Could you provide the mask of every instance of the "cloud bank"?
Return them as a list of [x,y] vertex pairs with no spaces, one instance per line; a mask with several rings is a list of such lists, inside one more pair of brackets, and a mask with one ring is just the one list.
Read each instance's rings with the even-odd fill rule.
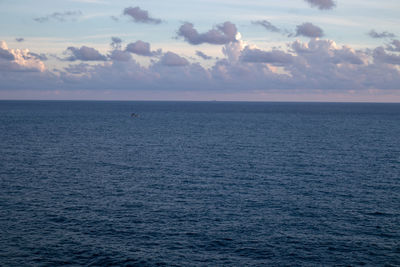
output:
[[[97,49],[84,46],[67,48],[67,60],[71,63],[67,67],[53,71],[47,70],[39,55],[26,50],[9,49],[4,41],[0,47],[0,76],[2,80],[0,90],[34,89],[51,90],[56,87],[65,90],[124,90],[198,91],[211,90],[215,92],[239,92],[279,90],[294,90],[308,92],[314,90],[339,92],[350,90],[356,91],[381,90],[400,90],[400,56],[396,53],[400,46],[399,40],[395,40],[386,47],[378,47],[374,49],[356,50],[349,46],[338,46],[333,40],[312,38],[307,43],[297,40],[288,42],[286,48],[264,49],[256,47],[241,40],[235,39],[222,45],[222,53],[226,56],[209,62],[209,67],[201,66],[195,59],[170,51],[152,58],[150,65],[143,67],[130,54],[150,56],[155,52],[151,50],[151,44],[141,41],[130,43],[122,50],[122,39],[113,37],[111,48],[107,55],[101,54]],[[211,59],[205,54],[197,50],[196,55],[204,59]],[[201,38],[211,41],[205,33]]]

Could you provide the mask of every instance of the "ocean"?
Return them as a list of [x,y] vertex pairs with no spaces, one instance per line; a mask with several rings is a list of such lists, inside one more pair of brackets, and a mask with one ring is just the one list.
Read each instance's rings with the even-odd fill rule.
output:
[[47,266],[70,265],[99,266],[255,266],[400,266],[400,104],[342,103],[170,102],[32,101],[0,101],[0,266]]

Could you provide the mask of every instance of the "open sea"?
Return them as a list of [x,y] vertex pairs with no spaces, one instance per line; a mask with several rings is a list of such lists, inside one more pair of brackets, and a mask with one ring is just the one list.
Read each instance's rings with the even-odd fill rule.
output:
[[0,101],[0,266],[56,266],[60,265],[111,266],[400,266],[400,104],[201,102],[121,102],[81,101]]

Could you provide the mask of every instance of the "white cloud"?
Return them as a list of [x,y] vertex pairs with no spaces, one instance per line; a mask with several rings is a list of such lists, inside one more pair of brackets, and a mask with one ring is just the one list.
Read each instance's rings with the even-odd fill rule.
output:
[[373,51],[373,58],[368,50],[361,51],[355,50],[349,46],[340,46],[331,40],[312,39],[308,42],[302,42],[298,40],[288,43],[287,49],[280,49],[264,50],[243,42],[238,35],[234,40],[221,48],[226,58],[218,59],[211,67],[207,68],[172,51],[162,54],[160,58],[152,58],[149,66],[144,67],[137,62],[124,50],[114,49],[109,52],[106,61],[86,63],[75,63],[55,73],[44,71],[44,64],[36,58],[29,57],[29,52],[8,49],[5,43],[1,43],[1,49],[8,51],[15,56],[16,60],[1,59],[0,73],[14,71],[16,65],[25,70],[32,69],[36,66],[37,75],[32,74],[28,75],[20,74],[19,81],[26,81],[28,76],[31,83],[20,82],[14,77],[1,76],[7,81],[0,85],[1,90],[13,83],[13,88],[30,89],[25,86],[42,87],[49,90],[57,83],[57,88],[64,90],[71,88],[82,90],[156,90],[169,91],[192,90],[212,90],[216,92],[230,92],[284,90],[301,90],[307,93],[311,90],[340,91],[346,90],[365,91],[371,89],[400,90],[400,73],[397,66],[400,62],[399,56],[385,52],[384,48],[378,48]]
[[20,49],[9,49],[5,41],[0,41],[0,67],[1,71],[14,72],[18,72],[22,71],[27,72],[41,72],[45,71],[45,66],[43,62],[36,56],[31,54],[31,52],[27,49],[22,50]]

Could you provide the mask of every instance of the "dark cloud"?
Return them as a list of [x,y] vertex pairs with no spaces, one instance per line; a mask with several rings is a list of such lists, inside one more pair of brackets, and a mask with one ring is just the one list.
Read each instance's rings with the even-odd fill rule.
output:
[[246,47],[243,51],[240,58],[242,62],[257,63],[261,63],[282,64],[287,64],[292,62],[294,57],[290,54],[277,50],[269,51],[265,51],[258,49],[253,49]]
[[15,56],[6,49],[4,49],[0,47],[0,59],[10,60],[9,61],[16,59],[15,58]]
[[372,31],[368,32],[368,35],[373,38],[394,38],[395,36],[395,34],[388,32],[384,31],[379,33],[374,30],[370,30]]
[[28,53],[29,57],[31,57],[37,59],[41,61],[45,61],[49,59],[48,58],[45,54],[40,53],[42,54],[32,53],[34,52],[30,52]]
[[126,48],[126,51],[139,55],[144,56],[155,56],[161,54],[161,50],[153,51],[151,51],[150,44],[151,43],[144,42],[140,40],[137,41],[133,43],[129,43]]
[[396,65],[400,65],[400,56],[393,54],[386,53],[383,47],[379,47],[375,49],[374,48],[373,55],[374,61],[381,63],[384,63]]
[[42,17],[34,18],[33,20],[37,22],[42,23],[46,22],[50,20],[54,20],[56,21],[63,22],[67,20],[74,20],[78,17],[82,15],[82,12],[80,11],[67,11],[63,12],[55,12],[49,15],[44,16]]
[[400,41],[398,40],[394,40],[389,44],[391,45],[388,45],[386,49],[393,52],[400,52]]
[[83,61],[105,61],[107,58],[103,55],[97,50],[93,48],[85,46],[83,46],[79,48],[75,47],[68,47],[66,51],[66,52],[72,54],[65,60],[72,61],[80,60]]
[[200,33],[195,29],[193,24],[186,22],[179,28],[178,32],[178,36],[183,37],[185,41],[193,45],[197,45],[205,43],[213,44],[218,45],[226,44],[232,42],[236,40],[237,29],[235,25],[229,21],[218,25],[214,28],[205,33]]
[[335,2],[332,0],[306,0],[304,1],[308,2],[311,6],[316,7],[321,10],[325,10],[332,9],[336,6]]
[[168,52],[164,54],[160,60],[160,63],[165,66],[175,67],[180,66],[184,66],[189,65],[189,61],[184,58],[172,52]]
[[213,58],[212,57],[207,55],[206,54],[202,52],[197,50],[196,53],[196,55],[200,57],[205,60],[209,60]]
[[280,32],[280,29],[275,26],[268,21],[266,20],[261,20],[257,21],[253,21],[252,24],[257,25],[263,26],[266,30],[273,32]]
[[159,19],[153,18],[149,16],[148,11],[144,10],[143,10],[139,7],[128,7],[124,9],[123,14],[131,17],[135,22],[140,23],[155,24],[159,24],[162,22],[161,19]]
[[121,39],[117,37],[111,37],[111,44],[110,44],[113,49],[121,49],[122,39]]
[[125,51],[117,50],[113,50],[109,56],[110,59],[114,61],[130,61],[132,58],[131,54],[129,52]]
[[332,62],[337,64],[340,63],[347,63],[355,65],[361,65],[365,63],[363,59],[360,54],[347,47],[343,47],[342,49],[338,49],[334,50],[333,56],[332,58]]
[[77,64],[71,65],[73,64],[71,64],[63,69],[67,72],[71,74],[80,74],[87,73],[90,69],[90,65],[86,63],[81,63]]
[[16,38],[14,39],[18,42],[22,42],[26,40],[23,38]]
[[316,26],[313,24],[308,22],[297,26],[296,29],[296,36],[303,36],[313,38],[318,38],[323,36],[324,34],[322,29],[317,26]]

